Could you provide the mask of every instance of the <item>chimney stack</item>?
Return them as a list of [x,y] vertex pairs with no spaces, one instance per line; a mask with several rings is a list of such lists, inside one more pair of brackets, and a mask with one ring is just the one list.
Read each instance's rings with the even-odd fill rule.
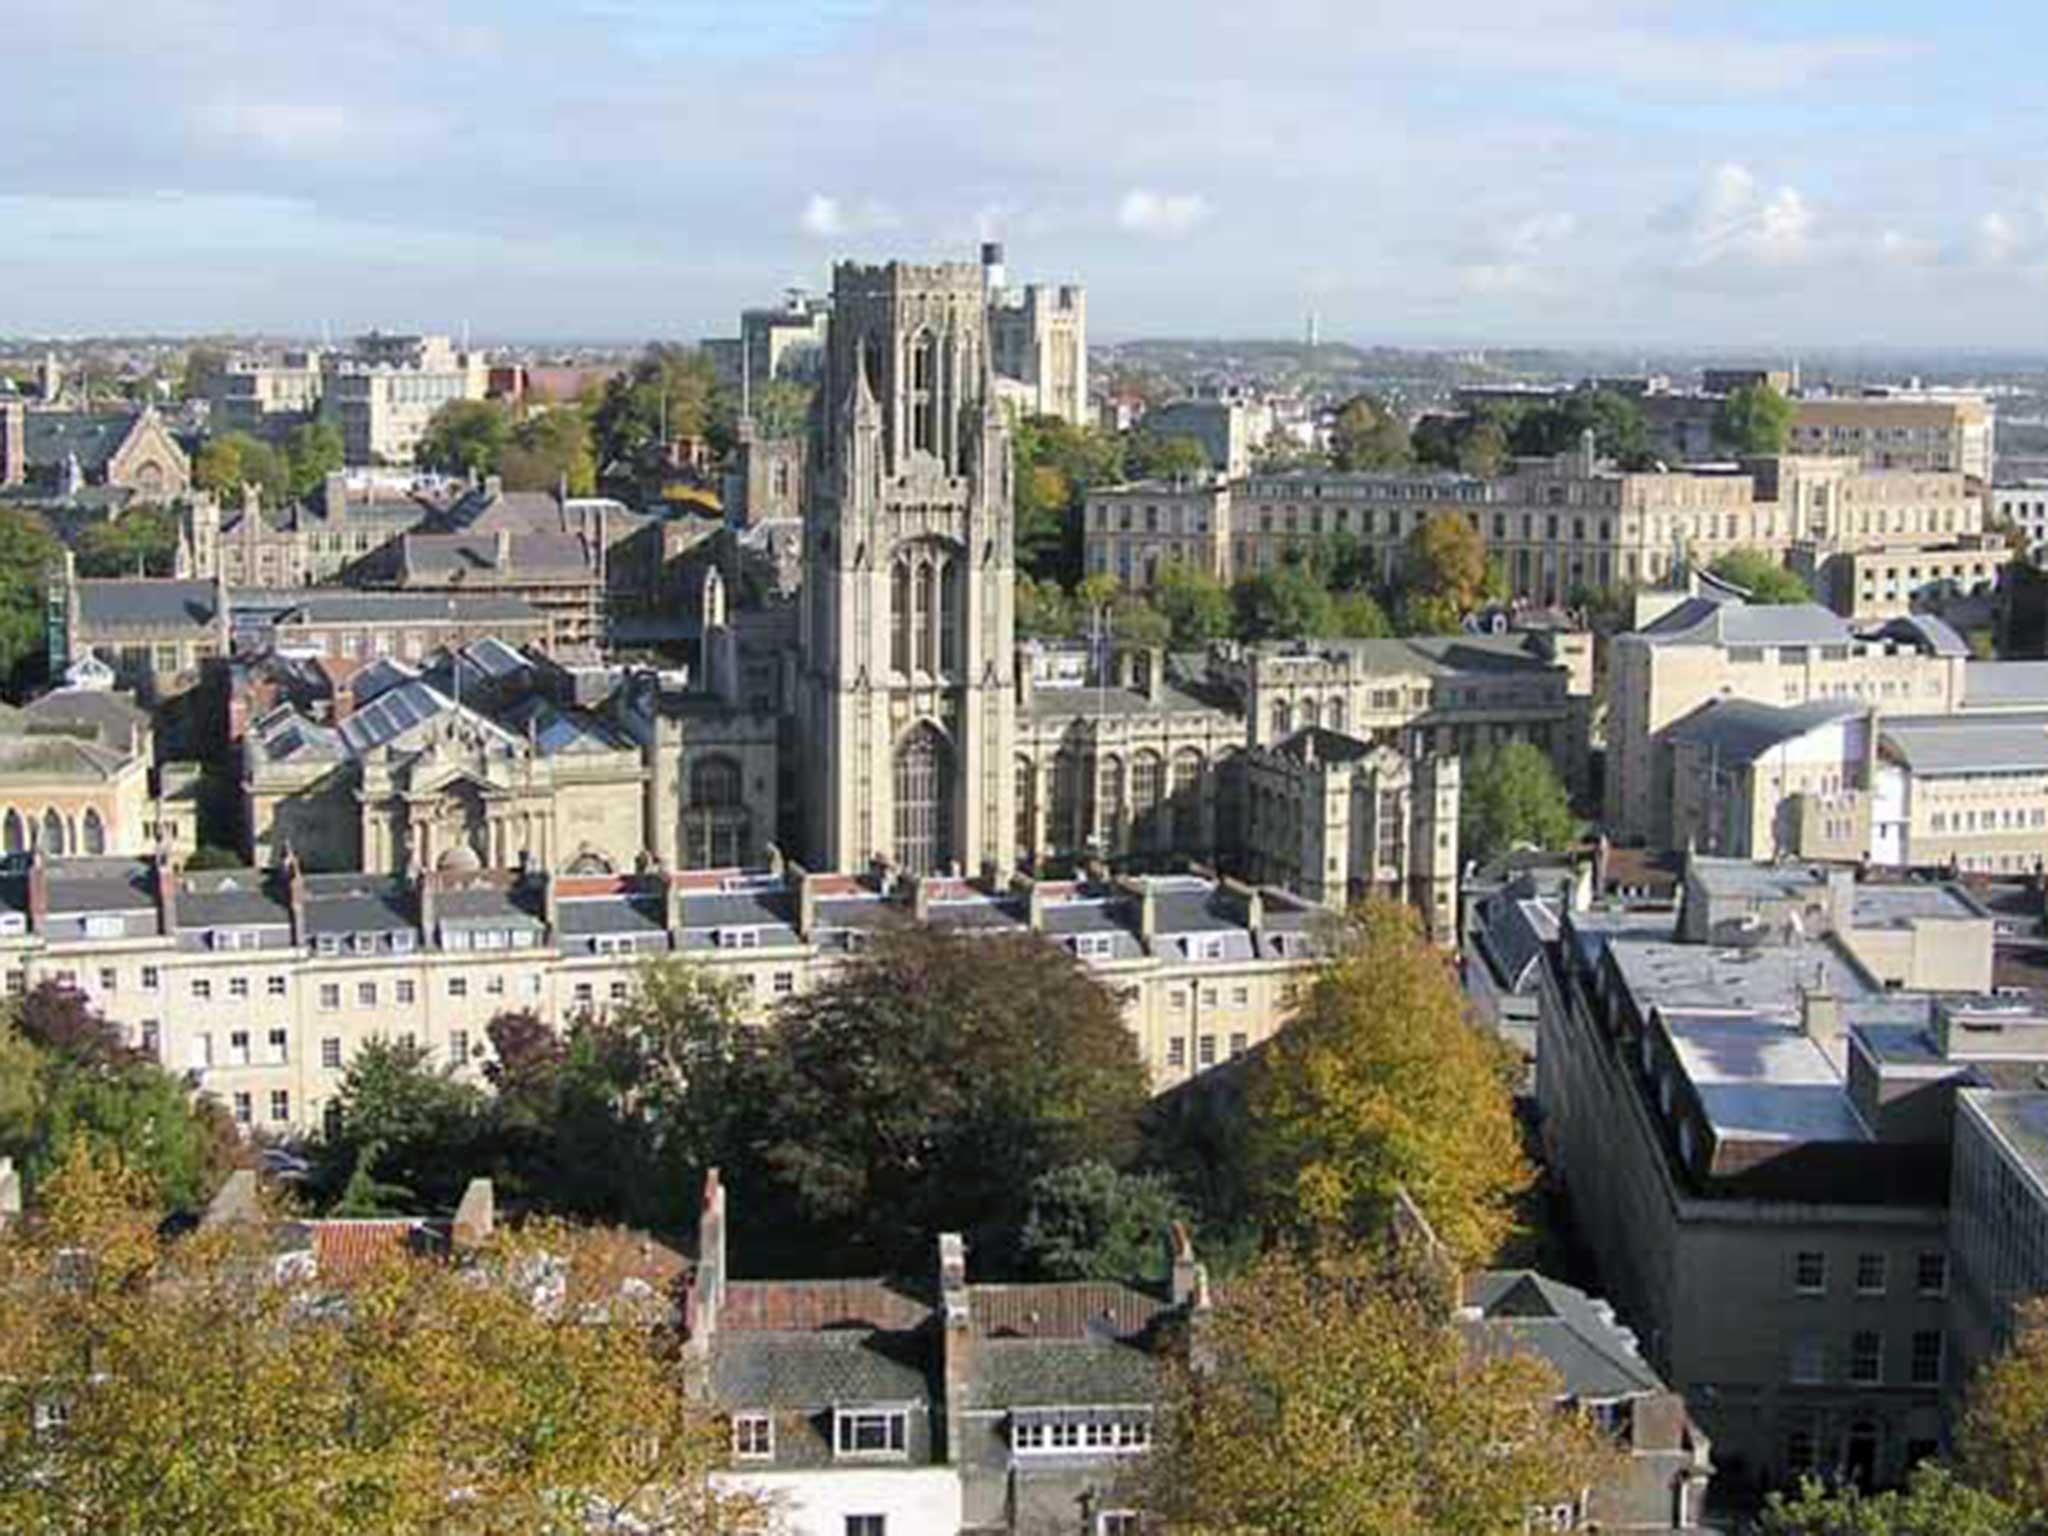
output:
[[948,1232],[939,1235],[939,1291],[941,1304],[943,1388],[946,1460],[958,1464],[965,1456],[964,1424],[972,1383],[973,1328],[965,1242],[960,1233]]
[[174,935],[178,929],[177,875],[168,845],[160,840],[154,858],[154,874],[162,934],[166,937]]
[[1169,1225],[1167,1236],[1172,1303],[1177,1307],[1189,1307],[1195,1299],[1200,1268],[1187,1222],[1176,1220]]
[[24,1210],[22,1180],[11,1156],[0,1156],[0,1234],[21,1219]]
[[511,533],[502,527],[495,531],[493,538],[493,567],[499,574],[509,570],[511,565]]
[[715,1333],[724,1302],[726,1286],[726,1196],[717,1167],[706,1171],[698,1225],[697,1260],[691,1295],[690,1344],[697,1352],[707,1351]]
[[39,937],[46,935],[48,914],[47,858],[39,845],[32,845],[29,856],[27,878],[27,896],[31,932]]
[[494,1187],[490,1179],[480,1177],[469,1180],[455,1213],[450,1230],[451,1246],[458,1252],[474,1251],[485,1245],[493,1234],[495,1222]]

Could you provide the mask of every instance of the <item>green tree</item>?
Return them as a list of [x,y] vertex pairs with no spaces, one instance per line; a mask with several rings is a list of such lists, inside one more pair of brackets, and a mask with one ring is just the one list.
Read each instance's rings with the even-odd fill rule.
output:
[[1335,630],[1334,607],[1330,593],[1305,562],[1286,561],[1237,580],[1231,591],[1238,637],[1249,640],[1326,637]]
[[1337,947],[1317,974],[1296,1014],[1255,1061],[1249,1089],[1248,1142],[1257,1187],[1269,1222],[1276,1230],[1308,1236],[1368,1237],[1383,1231],[1397,1191],[1406,1189],[1460,1264],[1485,1264],[1514,1229],[1514,1201],[1531,1181],[1512,1106],[1512,1064],[1502,1043],[1467,1020],[1451,961],[1423,933],[1416,912],[1395,900],[1375,897],[1356,909],[1331,933]]
[[1339,411],[1332,428],[1332,451],[1335,467],[1341,471],[1371,471],[1407,468],[1415,459],[1406,424],[1392,408],[1374,396],[1362,394],[1349,400]]
[[345,464],[345,445],[340,429],[329,421],[313,421],[294,428],[287,439],[285,454],[288,466],[290,493],[294,499],[302,499],[320,488],[328,475],[341,471]]
[[282,505],[291,495],[291,471],[284,457],[268,444],[242,432],[229,432],[213,438],[202,447],[194,464],[193,479],[196,488],[214,496],[224,507],[237,508],[243,504],[245,486],[256,485],[265,505]]
[[[160,1234],[162,1211],[117,1162],[77,1155],[52,1184],[39,1218],[0,1235],[0,1530],[79,1536],[89,1532],[300,1533],[529,1532],[560,1536],[597,1532],[708,1536],[762,1529],[753,1501],[718,1493],[708,1475],[724,1458],[722,1424],[698,1402],[659,1317],[635,1302],[617,1239],[542,1222],[502,1232],[460,1262],[397,1254],[354,1276],[277,1265],[272,1223],[217,1223],[172,1239]],[[62,1431],[45,1429],[42,1415],[62,1408]]]
[[1333,1251],[1306,1258],[1281,1248],[1262,1257],[1206,1319],[1198,1365],[1177,1368],[1161,1420],[1160,1444],[1142,1472],[1145,1503],[1175,1530],[1329,1536],[1398,1532],[1408,1536],[1461,1536],[1523,1530],[1530,1508],[1564,1499],[1604,1480],[1620,1458],[1586,1417],[1558,1408],[1561,1385],[1548,1364],[1529,1354],[1471,1350],[1450,1321],[1448,1284],[1394,1264]]
[[1518,740],[1500,743],[1466,759],[1460,787],[1460,844],[1464,858],[1483,862],[1525,843],[1543,849],[1560,849],[1570,844],[1579,832],[1565,789],[1548,755],[1530,743]]
[[1165,1238],[1170,1224],[1189,1219],[1169,1180],[1158,1174],[1127,1173],[1100,1159],[1049,1169],[1033,1182],[1019,1250],[1026,1267],[1044,1279],[1150,1281],[1166,1277]]
[[1730,451],[1743,456],[1770,456],[1785,453],[1794,417],[1794,404],[1767,381],[1738,387],[1729,394],[1716,412],[1713,428],[1714,440]]
[[1485,417],[1473,421],[1461,435],[1457,450],[1455,467],[1465,474],[1491,478],[1500,474],[1506,469],[1511,450],[1507,434],[1498,422]]
[[1597,452],[1628,467],[1640,467],[1648,461],[1647,428],[1638,402],[1615,391],[1581,389],[1546,404],[1524,408],[1514,414],[1508,435],[1515,454],[1547,457],[1577,451],[1585,431],[1593,431]]
[[366,1042],[349,1062],[334,1102],[334,1121],[317,1150],[315,1187],[337,1194],[355,1170],[365,1148],[379,1149],[369,1165],[372,1176],[410,1191],[430,1208],[452,1207],[470,1177],[486,1162],[489,1150],[485,1099],[478,1087],[455,1078],[452,1066],[435,1067],[429,1049],[414,1042],[376,1037]]
[[183,362],[178,392],[180,399],[193,400],[205,397],[210,389],[212,379],[224,370],[226,363],[226,355],[216,348],[200,345],[195,345],[187,349]]
[[414,453],[420,467],[446,474],[461,476],[498,474],[501,461],[511,438],[511,424],[505,409],[493,400],[451,400],[433,413]]
[[777,378],[755,387],[752,392],[751,411],[757,433],[764,439],[800,438],[807,430],[815,392],[814,386],[796,380]]
[[1390,637],[1395,631],[1383,607],[1369,592],[1355,590],[1341,593],[1333,598],[1331,611],[1330,632],[1334,637],[1363,639]]
[[1124,474],[1123,447],[1115,437],[1091,427],[1076,427],[1056,416],[1028,415],[1015,422],[1012,441],[1019,563],[1025,573],[1071,585],[1081,577],[1081,520],[1089,489],[1120,480]]
[[504,488],[510,491],[554,491],[565,482],[569,495],[586,496],[594,494],[597,478],[592,436],[587,416],[575,407],[559,407],[532,411],[511,429],[510,440],[500,456],[499,470]]
[[26,509],[0,505],[0,672],[11,695],[20,698],[44,679],[47,662],[47,617],[44,598],[49,568],[61,553],[61,546],[42,517]]
[[1015,584],[1015,630],[1020,639],[1044,639],[1071,638],[1076,632],[1078,622],[1073,598],[1054,581],[1037,579],[1020,573]]
[[1125,468],[1131,477],[1138,479],[1196,480],[1206,476],[1212,468],[1208,452],[1199,439],[1185,435],[1160,435],[1141,428],[1130,434],[1124,449]]
[[2021,1302],[2008,1348],[1982,1365],[1970,1383],[1955,1441],[1963,1475],[1975,1486],[2009,1503],[2014,1509],[2037,1515],[2048,1510],[2048,1297]]
[[1939,1463],[1923,1462],[1913,1470],[1906,1489],[1867,1494],[1852,1485],[1835,1489],[1808,1478],[1795,1495],[1772,1494],[1759,1523],[1760,1536],[2026,1536],[2028,1525],[2011,1506],[1962,1482]]
[[963,937],[919,926],[882,934],[822,984],[784,1003],[770,1032],[768,1094],[750,1141],[761,1148],[759,1172],[792,1220],[782,1231],[796,1243],[788,1257],[815,1269],[821,1254],[857,1272],[923,1266],[939,1231],[960,1230],[993,1259],[1015,1244],[1032,1181],[1050,1169],[1095,1158],[1122,1167],[1137,1149],[1137,1119],[1150,1093],[1146,1075],[1115,995],[1062,949],[1032,935]]
[[179,516],[175,510],[152,504],[132,505],[115,518],[87,525],[78,535],[75,546],[79,575],[88,577],[169,576],[174,572]]
[[630,369],[609,379],[590,416],[598,478],[630,498],[647,502],[658,489],[666,443],[703,438],[716,452],[725,445],[736,403],[718,387],[715,368],[702,352],[664,344],[651,344]]
[[1434,621],[1424,627],[1434,630],[1454,627],[1463,616],[1478,607],[1488,594],[1490,583],[1484,540],[1468,517],[1453,510],[1434,511],[1410,534],[1405,548],[1402,574],[1404,611],[1431,615]]
[[1151,603],[1169,621],[1172,644],[1179,649],[1198,649],[1228,635],[1233,618],[1230,592],[1210,574],[1177,559],[1162,564],[1154,578],[1151,590]]
[[1751,548],[1738,548],[1721,554],[1710,565],[1713,574],[1748,591],[1753,601],[1763,604],[1782,604],[1812,602],[1812,591],[1801,577],[1767,554]]

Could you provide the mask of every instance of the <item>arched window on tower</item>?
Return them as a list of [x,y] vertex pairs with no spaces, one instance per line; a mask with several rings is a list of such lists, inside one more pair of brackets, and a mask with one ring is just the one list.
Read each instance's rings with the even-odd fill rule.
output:
[[937,356],[934,338],[929,331],[919,331],[911,340],[910,362],[911,384],[909,404],[911,417],[911,445],[914,450],[929,453],[938,452],[937,413]]
[[950,677],[960,670],[960,586],[963,579],[962,560],[948,559],[941,565],[938,578],[940,597],[938,621],[939,629],[939,670]]
[[1204,844],[1202,821],[1202,756],[1196,749],[1184,748],[1173,759],[1171,775],[1173,829],[1173,845],[1176,851],[1201,849]]
[[743,769],[734,758],[713,754],[698,760],[690,766],[688,801],[683,812],[682,864],[686,869],[736,868],[746,862],[750,838],[750,818],[744,804]]
[[927,672],[934,670],[934,622],[938,605],[936,599],[937,573],[935,559],[926,551],[914,559],[912,574],[914,597],[914,659],[917,670]]
[[1015,838],[1017,855],[1021,858],[1034,858],[1037,852],[1035,832],[1037,775],[1033,760],[1020,755],[1015,762]]
[[951,750],[944,737],[929,721],[915,724],[897,747],[894,769],[896,863],[906,874],[923,875],[945,870],[954,860],[953,822],[954,818]]
[[908,674],[911,663],[911,640],[912,624],[910,591],[911,577],[910,564],[907,558],[899,556],[893,564],[891,576],[891,668],[899,674]]
[[1133,821],[1133,845],[1140,848],[1154,846],[1158,840],[1159,818],[1158,813],[1162,797],[1164,774],[1164,765],[1158,753],[1149,749],[1140,752],[1134,757],[1131,770],[1131,809]]

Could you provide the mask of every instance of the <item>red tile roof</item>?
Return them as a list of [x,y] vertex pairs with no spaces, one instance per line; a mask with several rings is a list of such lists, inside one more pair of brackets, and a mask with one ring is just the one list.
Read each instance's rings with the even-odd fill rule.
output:
[[357,1277],[390,1258],[413,1253],[442,1251],[446,1241],[444,1234],[417,1220],[403,1219],[327,1220],[310,1223],[312,1251],[320,1276],[345,1280]]
[[859,1326],[892,1331],[918,1328],[930,1317],[929,1303],[877,1279],[729,1282],[718,1326],[727,1331],[808,1331]]
[[1067,1283],[974,1285],[971,1290],[971,1312],[976,1331],[983,1336],[1082,1339],[1094,1334],[1127,1337],[1144,1332],[1159,1315],[1172,1309],[1165,1299],[1115,1282],[1071,1282]]

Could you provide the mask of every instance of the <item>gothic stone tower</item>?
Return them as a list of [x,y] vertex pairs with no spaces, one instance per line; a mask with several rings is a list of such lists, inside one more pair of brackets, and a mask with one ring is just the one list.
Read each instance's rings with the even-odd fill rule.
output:
[[981,272],[971,264],[911,265],[837,265],[820,409],[820,440],[804,539],[801,720],[809,851],[813,868],[850,872],[881,856],[904,873],[1007,871],[1014,855],[1013,528],[1010,441],[992,389]]

